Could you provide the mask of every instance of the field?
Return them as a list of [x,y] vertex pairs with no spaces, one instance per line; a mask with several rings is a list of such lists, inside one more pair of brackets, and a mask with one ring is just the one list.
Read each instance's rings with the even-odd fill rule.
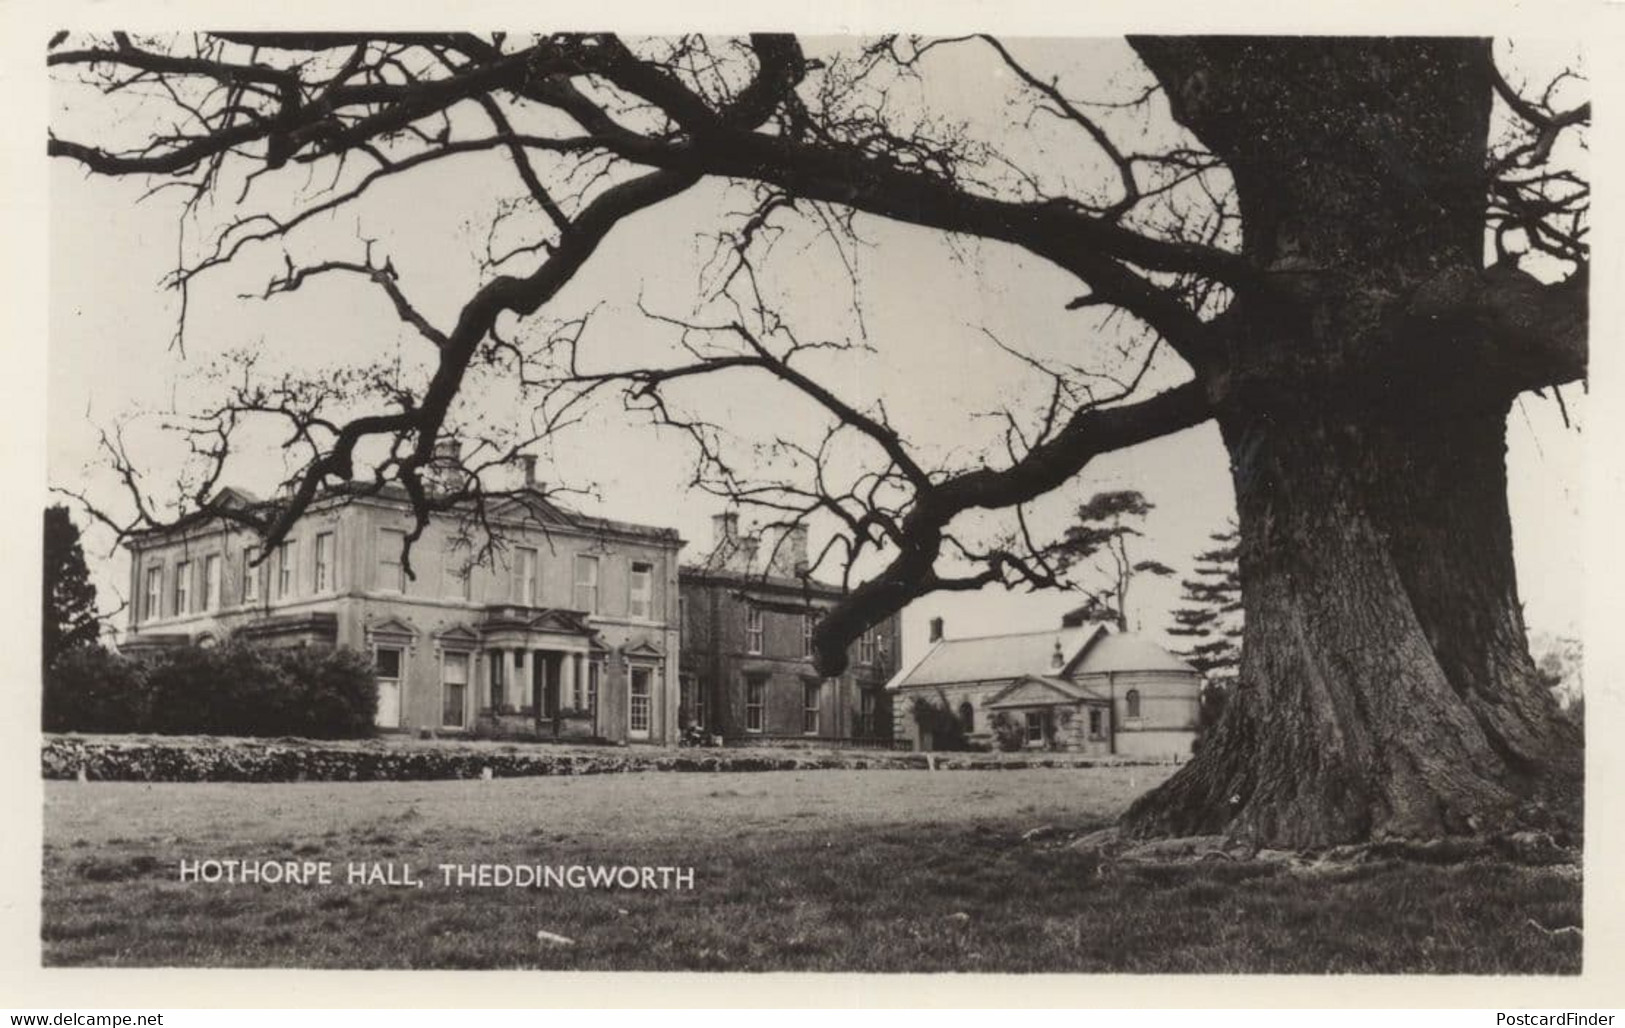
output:
[[[440,782],[238,784],[46,783],[43,958],[46,965],[374,968],[488,968],[913,971],[1578,973],[1579,932],[1550,932],[1580,921],[1581,885],[1572,868],[1530,868],[1488,860],[1447,866],[1379,860],[1313,875],[1263,863],[1105,864],[1055,841],[1022,840],[1028,830],[1050,824],[1065,834],[1101,825],[1169,769],[1139,767],[938,772],[863,770],[713,774],[657,773]],[[692,890],[475,888],[444,885],[439,864],[651,865],[694,868]],[[180,882],[180,860],[229,859],[331,862],[333,885]],[[344,883],[348,862],[410,863],[422,887]]]

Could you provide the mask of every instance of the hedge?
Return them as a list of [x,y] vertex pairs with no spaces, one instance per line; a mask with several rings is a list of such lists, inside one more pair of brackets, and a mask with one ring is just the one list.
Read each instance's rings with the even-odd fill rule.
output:
[[494,778],[658,771],[697,772],[745,772],[830,769],[971,770],[1147,765],[1160,762],[1147,760],[1085,759],[1063,755],[1043,757],[833,752],[811,753],[736,750],[672,751],[595,747],[574,749],[551,744],[491,745],[456,743],[317,742],[300,740],[123,738],[48,735],[41,751],[44,778],[160,782],[199,782],[390,781]]
[[350,649],[261,648],[232,641],[214,648],[173,647],[132,659],[91,646],[64,653],[45,673],[43,722],[47,731],[194,733],[260,737],[359,738],[373,734],[378,692],[373,667],[366,657]]

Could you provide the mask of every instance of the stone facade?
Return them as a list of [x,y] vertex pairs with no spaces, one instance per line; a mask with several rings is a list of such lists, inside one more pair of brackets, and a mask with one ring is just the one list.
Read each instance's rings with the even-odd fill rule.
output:
[[[314,503],[277,552],[257,563],[256,536],[227,517],[202,517],[175,531],[145,533],[130,540],[132,601],[124,648],[217,641],[233,633],[273,644],[346,646],[372,655],[380,678],[379,728],[386,730],[591,737],[620,742],[674,743],[678,728],[678,553],[683,543],[674,530],[608,521],[565,510],[530,492],[487,515],[503,544],[494,563],[473,563],[461,518],[450,515],[433,519],[410,550],[411,575],[401,561],[402,544],[413,523],[404,494],[328,497]],[[252,498],[228,489],[219,502],[252,505]]]
[[733,514],[714,518],[715,536],[710,553],[701,561],[682,568],[679,579],[682,611],[681,669],[684,721],[731,742],[810,740],[889,744],[893,720],[884,684],[901,659],[901,634],[895,616],[873,629],[851,647],[847,672],[832,680],[819,677],[811,658],[811,630],[818,616],[841,599],[839,588],[806,578],[806,535],[797,531],[765,543],[756,536],[740,534]]

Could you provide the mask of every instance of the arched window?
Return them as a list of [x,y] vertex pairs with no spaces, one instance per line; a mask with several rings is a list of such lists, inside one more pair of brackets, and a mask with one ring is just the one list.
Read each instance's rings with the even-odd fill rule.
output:
[[967,702],[962,702],[958,709],[958,717],[962,728],[965,733],[971,733],[975,731],[974,716],[974,709],[971,703]]
[[1126,710],[1126,717],[1131,718],[1137,718],[1141,716],[1140,693],[1135,689],[1130,689],[1126,694],[1125,698]]

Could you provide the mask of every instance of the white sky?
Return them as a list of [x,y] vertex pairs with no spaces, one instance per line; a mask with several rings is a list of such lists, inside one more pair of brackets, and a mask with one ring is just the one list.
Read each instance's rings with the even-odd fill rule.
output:
[[[50,342],[48,388],[48,468],[51,482],[84,487],[113,503],[108,477],[95,470],[97,430],[131,408],[160,409],[189,398],[187,375],[236,347],[264,348],[271,366],[315,371],[354,361],[413,360],[425,344],[396,320],[381,295],[363,284],[336,278],[268,302],[238,299],[281,265],[281,249],[263,246],[241,266],[201,278],[192,293],[186,358],[168,348],[179,297],[158,285],[176,259],[174,206],[162,196],[137,205],[142,184],[95,178],[63,160],[50,168]],[[986,452],[998,426],[972,413],[1036,403],[1042,383],[987,341],[983,330],[1036,353],[1065,354],[1088,335],[1088,321],[1061,309],[1079,290],[1077,282],[1021,252],[988,244],[950,245],[939,234],[865,219],[860,225],[858,296],[872,353],[808,365],[837,391],[884,399],[895,422],[933,455]],[[359,258],[358,233],[374,238],[400,271],[402,287],[442,326],[472,285],[493,188],[508,196],[516,186],[505,163],[476,158],[394,183],[295,242],[294,253]],[[557,318],[597,308],[587,342],[618,361],[670,346],[670,333],[636,315],[635,303],[678,316],[691,312],[697,267],[707,258],[719,211],[740,209],[739,194],[709,183],[622,225],[548,311]],[[1509,423],[1509,473],[1520,588],[1532,629],[1576,635],[1581,617],[1581,435],[1564,427],[1554,404],[1526,396]],[[1137,553],[1183,570],[1230,514],[1232,502],[1224,452],[1210,425],[1099,459],[1039,510],[1039,521],[1059,527],[1068,509],[1101,488],[1139,488],[1156,505]],[[675,527],[702,550],[719,500],[685,489],[693,458],[684,440],[610,415],[560,440],[552,475],[596,484],[601,499],[576,504],[596,514]],[[774,257],[775,280],[802,334],[853,333],[852,287],[825,245],[792,239]],[[1074,597],[988,592],[925,598],[905,613],[905,649],[918,654],[928,617],[942,615],[952,636],[1049,627]],[[1051,42],[1019,52],[1058,74],[1075,96],[1124,95],[1139,79],[1122,42]],[[742,373],[706,383],[702,414],[753,435],[806,421],[794,398]],[[952,74],[927,80],[930,104],[987,130],[1007,118],[988,63],[955,57]],[[1131,614],[1140,627],[1156,635],[1178,597],[1175,582],[1137,583]],[[105,545],[91,552],[102,590],[123,588],[123,559],[99,559]],[[275,464],[247,460],[230,480],[263,490]],[[1057,146],[1022,156],[1074,175],[1079,161]],[[1514,57],[1536,75],[1554,56],[1522,47]],[[1170,365],[1155,376],[1165,384],[1181,375]],[[485,393],[488,416],[505,411]]]

